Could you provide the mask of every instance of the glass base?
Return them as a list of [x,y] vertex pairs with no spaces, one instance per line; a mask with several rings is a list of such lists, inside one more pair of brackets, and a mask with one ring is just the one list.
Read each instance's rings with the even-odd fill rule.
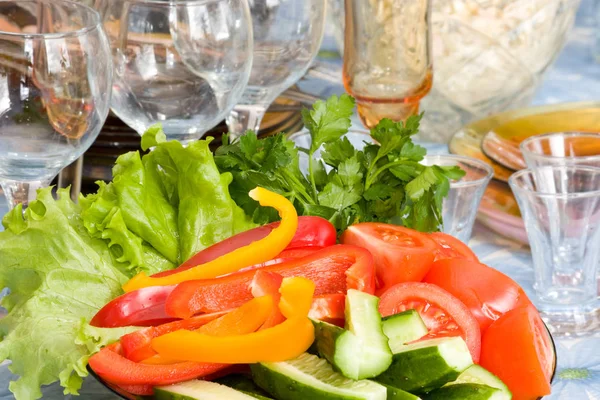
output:
[[538,308],[543,319],[554,337],[573,338],[589,336],[593,336],[600,337],[600,299],[584,306],[562,306],[543,304],[538,304]]

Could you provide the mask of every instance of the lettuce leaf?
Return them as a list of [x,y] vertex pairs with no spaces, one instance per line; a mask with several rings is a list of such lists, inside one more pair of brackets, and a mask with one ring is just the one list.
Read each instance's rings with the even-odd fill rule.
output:
[[88,375],[85,366],[90,353],[87,346],[75,344],[82,318],[88,320],[106,303],[122,293],[121,286],[128,278],[126,266],[116,260],[104,240],[92,237],[84,226],[80,216],[80,207],[71,201],[68,191],[60,190],[58,200],[54,200],[50,188],[38,191],[38,197],[23,214],[20,205],[8,213],[3,220],[5,231],[0,233],[0,286],[10,288],[11,293],[2,300],[2,304],[8,311],[8,315],[0,320],[0,360],[11,359],[12,363],[9,369],[20,377],[17,381],[11,382],[9,387],[17,399],[34,399],[42,397],[40,386],[60,380],[66,394],[76,394],[82,383],[82,377]]

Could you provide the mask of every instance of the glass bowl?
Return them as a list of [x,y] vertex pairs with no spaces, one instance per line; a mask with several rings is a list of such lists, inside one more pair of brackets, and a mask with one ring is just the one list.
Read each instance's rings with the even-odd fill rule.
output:
[[[421,140],[447,142],[452,134],[469,122],[512,108],[522,107],[530,103],[545,71],[553,62],[565,43],[567,35],[574,22],[580,0],[508,0],[500,1],[478,0],[432,0],[432,43],[434,74],[433,87],[429,95],[422,100],[422,109],[426,111],[422,126]],[[343,49],[344,0],[328,0],[330,24],[339,47]]]

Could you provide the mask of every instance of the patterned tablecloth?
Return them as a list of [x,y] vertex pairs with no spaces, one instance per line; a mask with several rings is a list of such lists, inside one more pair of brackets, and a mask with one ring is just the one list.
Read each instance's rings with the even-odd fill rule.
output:
[[[593,35],[593,29],[585,26],[585,14],[583,14],[582,25],[575,28],[568,45],[546,78],[536,97],[535,104],[542,104],[568,101],[595,100],[600,92],[600,66],[592,62],[590,49]],[[553,393],[547,399],[558,400],[600,400],[600,338],[588,338],[577,340],[556,340],[558,356],[558,367],[553,386]],[[470,245],[483,262],[507,274],[519,282],[533,299],[533,275],[531,257],[529,248],[504,238],[477,225]],[[81,391],[81,399],[91,400],[114,399],[116,398],[92,378],[87,378]],[[0,400],[13,398],[8,389],[9,381],[17,379],[8,369],[6,363],[0,366]],[[63,395],[60,387],[55,384],[44,389],[44,398],[53,399],[72,398]],[[338,87],[322,86],[319,94],[326,95],[343,90]],[[446,152],[445,146],[430,146],[430,152]],[[4,199],[0,199],[0,215],[4,214],[6,210]]]

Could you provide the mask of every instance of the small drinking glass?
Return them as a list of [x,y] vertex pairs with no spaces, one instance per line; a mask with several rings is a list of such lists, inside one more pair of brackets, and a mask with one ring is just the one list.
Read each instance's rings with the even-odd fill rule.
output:
[[599,332],[600,312],[600,304],[597,295],[597,285],[596,276],[600,260],[600,168],[581,166],[546,166],[520,171],[512,175],[508,180],[518,202],[525,224],[532,252],[537,300],[536,304],[553,333],[566,336],[580,336]]
[[47,186],[60,170],[81,156],[93,143],[100,131],[108,114],[111,91],[112,69],[109,46],[98,13],[89,7],[71,1],[55,0],[30,0],[4,1],[0,2],[2,24],[0,34],[0,182],[11,209],[21,202],[23,209],[36,195],[36,189]]
[[95,7],[101,12],[106,30],[112,47],[115,70],[111,108],[116,115],[141,135],[152,125],[160,121],[168,140],[176,139],[183,142],[201,138],[203,134],[221,122],[241,97],[249,78],[253,53],[251,19],[247,0],[182,0],[174,1],[152,0],[96,0]]
[[250,130],[257,132],[267,108],[279,95],[303,77],[319,51],[324,33],[326,6],[326,0],[249,0],[252,19],[254,42],[253,64],[249,81],[242,98],[226,119],[229,131],[233,136],[238,137]]
[[557,133],[550,133],[529,137],[520,144],[520,149],[528,168],[534,168],[540,166],[571,166],[580,165],[596,167],[600,167],[600,133],[576,132],[561,132]]
[[473,158],[455,155],[431,155],[425,157],[421,163],[429,166],[433,165],[446,166],[457,166],[464,170],[466,174],[463,178],[458,181],[451,181],[448,196],[444,199],[442,212],[443,218],[443,227],[442,231],[455,237],[466,243],[470,240],[479,205],[486,188],[493,175],[493,170],[491,166],[484,162]]

